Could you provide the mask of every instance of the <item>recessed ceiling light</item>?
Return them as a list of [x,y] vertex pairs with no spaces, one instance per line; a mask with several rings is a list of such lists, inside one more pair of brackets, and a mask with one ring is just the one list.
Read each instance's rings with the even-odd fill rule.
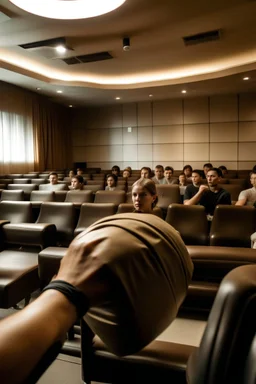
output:
[[244,77],[243,80],[249,80],[251,78],[247,77]]
[[182,90],[181,93],[186,94],[188,92],[186,90]]
[[14,4],[20,8],[30,13],[40,16],[48,18],[57,19],[80,19],[94,17],[105,14],[114,10],[122,5],[126,0],[90,0],[92,1],[85,0],[43,0],[9,0]]
[[62,53],[61,54],[66,52],[67,50],[67,48],[61,45],[57,46],[55,48],[58,53]]
[[63,92],[64,91],[60,90],[55,91],[60,94],[63,93]]
[[72,108],[73,106],[74,105],[69,105],[69,108]]
[[117,100],[118,100],[122,99],[119,97],[114,98]]
[[153,94],[149,94],[149,97],[153,97]]
[[39,87],[37,87],[36,90],[38,90],[38,91],[42,89]]

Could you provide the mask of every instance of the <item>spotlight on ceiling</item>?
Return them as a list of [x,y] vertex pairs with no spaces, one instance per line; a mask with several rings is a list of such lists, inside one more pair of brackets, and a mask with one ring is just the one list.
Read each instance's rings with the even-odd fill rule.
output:
[[130,49],[130,39],[129,37],[125,37],[124,39],[123,37],[123,50],[125,51],[129,51]]

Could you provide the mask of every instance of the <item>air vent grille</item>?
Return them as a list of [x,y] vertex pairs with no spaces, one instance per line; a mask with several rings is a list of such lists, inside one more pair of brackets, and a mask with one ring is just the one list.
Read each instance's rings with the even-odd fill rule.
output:
[[220,30],[212,30],[214,31],[210,31],[193,35],[189,36],[183,37],[184,44],[187,46],[192,45],[204,43],[212,41],[219,40],[221,35]]
[[108,52],[100,52],[98,53],[76,56],[62,59],[66,64],[71,65],[85,63],[101,61],[111,59],[114,57]]

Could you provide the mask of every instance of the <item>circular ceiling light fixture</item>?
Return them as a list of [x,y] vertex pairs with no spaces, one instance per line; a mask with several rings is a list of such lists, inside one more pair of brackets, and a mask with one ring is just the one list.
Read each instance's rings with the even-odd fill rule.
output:
[[122,5],[126,0],[59,0],[8,0],[18,7],[30,13],[40,16],[48,18],[57,19],[64,19],[68,20],[75,19],[81,19],[94,17],[102,15],[112,11],[116,9]]

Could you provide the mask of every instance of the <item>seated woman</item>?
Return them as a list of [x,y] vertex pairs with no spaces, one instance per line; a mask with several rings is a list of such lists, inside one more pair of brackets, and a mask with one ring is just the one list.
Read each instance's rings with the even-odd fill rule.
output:
[[179,176],[179,182],[180,192],[182,203],[184,199],[184,195],[185,193],[186,187],[188,184],[188,179],[186,177],[185,173],[181,173]]
[[80,175],[76,175],[72,177],[71,181],[71,185],[69,187],[70,190],[83,190],[84,182],[84,180],[82,176]]
[[75,175],[75,172],[72,170],[70,170],[68,176],[71,180]]
[[158,195],[157,197],[156,186],[155,184],[152,180],[144,178],[140,179],[133,184],[132,191],[132,199],[134,207],[134,212],[139,213],[153,213],[153,209],[156,205],[158,201]]
[[143,167],[142,169],[141,167],[141,178],[143,178],[150,179],[151,177],[151,172],[152,174],[151,168],[147,167]]
[[131,175],[131,170],[129,168],[125,168],[123,172],[123,176],[122,174],[123,178],[129,178]]
[[105,190],[110,191],[114,191],[116,187],[118,179],[118,177],[114,174],[108,174],[107,177],[107,187],[106,185]]

